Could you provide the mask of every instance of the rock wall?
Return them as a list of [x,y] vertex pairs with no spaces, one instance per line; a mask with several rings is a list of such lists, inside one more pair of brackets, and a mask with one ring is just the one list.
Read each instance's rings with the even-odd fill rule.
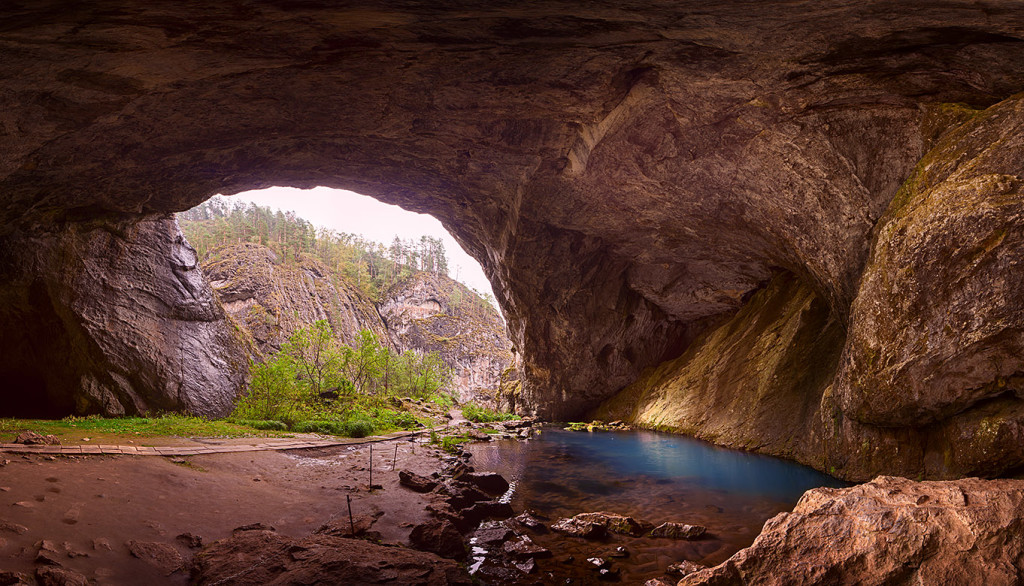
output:
[[69,413],[119,415],[181,410],[199,415],[226,415],[244,382],[248,365],[235,334],[198,267],[196,253],[184,239],[174,218],[156,218],[125,224],[101,224],[88,227],[72,226],[58,233],[34,234],[16,233],[0,238],[0,346],[5,350],[0,355],[0,396],[8,414],[60,417]]
[[693,573],[680,580],[677,586],[794,585],[831,584],[895,585],[950,583],[967,584],[1014,585],[1024,581],[1024,547],[1018,537],[1024,526],[1019,512],[1024,504],[1024,481],[983,481],[976,479],[940,482],[913,482],[904,478],[881,477],[869,483],[846,489],[819,488],[806,493],[791,513],[783,513],[768,521],[753,545],[718,566]]
[[420,272],[391,288],[379,307],[381,315],[397,348],[401,351],[413,349],[425,352],[436,352],[452,370],[453,384],[462,402],[472,401],[493,407],[498,404],[498,393],[503,372],[512,366],[513,355],[502,318],[495,308],[463,285],[445,276]]
[[224,309],[251,339],[255,347],[254,358],[259,359],[278,350],[293,332],[318,320],[327,320],[341,343],[351,343],[362,329],[370,329],[383,343],[389,343],[390,336],[376,308],[354,288],[331,276],[330,271],[317,259],[304,255],[295,262],[283,263],[272,250],[258,244],[246,243],[214,249],[202,263],[202,268]]
[[[740,311],[776,274],[789,273],[801,284],[789,304],[790,340],[812,338],[811,318],[846,331],[837,379],[821,388],[833,365],[804,364],[791,390],[760,380],[756,388],[783,394],[765,404],[808,404],[803,430],[822,427],[817,445],[838,434],[847,448],[821,448],[839,468],[904,470],[925,459],[929,475],[1002,471],[1018,462],[1016,321],[1022,310],[1014,295],[1015,207],[1019,145],[1012,132],[1022,114],[1009,98],[1024,89],[1024,14],[1013,1],[918,3],[842,0],[814,4],[685,1],[450,4],[364,0],[339,5],[321,0],[143,5],[125,0],[103,0],[72,6],[24,0],[0,7],[0,236],[47,250],[98,225],[125,225],[193,205],[212,195],[274,185],[347,187],[439,218],[486,268],[524,366],[516,408],[554,418],[577,418],[637,379],[643,370],[698,350],[689,346]],[[57,337],[36,362],[75,352],[99,356],[116,351],[73,337]],[[765,363],[782,364],[835,351],[829,344],[820,351],[771,352]],[[906,455],[925,428],[939,444],[933,457]],[[180,361],[170,346],[149,360],[154,370],[168,373]],[[55,312],[31,310],[31,330],[47,331],[60,321]],[[127,247],[133,265],[155,263],[152,250]],[[969,119],[972,126],[944,140],[944,131]],[[740,327],[750,341],[766,347],[755,328]],[[25,289],[10,294],[26,306],[35,294]],[[854,458],[850,445],[876,454],[867,460]],[[3,349],[17,356],[20,339],[10,338]],[[52,278],[40,273],[23,277],[24,284]],[[173,289],[173,274],[152,274]],[[715,385],[736,395],[723,374]]]
[[393,286],[377,306],[316,259],[305,255],[295,261],[283,262],[267,247],[252,242],[213,249],[204,260],[201,266],[221,304],[251,348],[252,359],[260,359],[277,351],[295,330],[322,319],[330,323],[337,339],[344,344],[352,344],[360,330],[369,329],[385,344],[397,351],[437,352],[453,374],[452,387],[462,401],[472,401],[495,406],[502,375],[512,364],[511,344],[499,312],[476,294],[461,284],[445,276],[419,272]]
[[1022,240],[1024,153],[1020,139],[1024,96],[1016,96],[980,112],[954,107],[957,116],[948,118],[948,107],[927,112],[923,123],[937,129],[942,118],[950,125],[934,141],[877,225],[870,257],[847,321],[838,321],[823,299],[793,275],[778,276],[736,315],[698,340],[677,360],[661,365],[597,410],[597,416],[626,419],[642,425],[689,433],[720,443],[794,458],[848,479],[865,480],[882,473],[931,478],[953,478],[970,475],[998,475],[1024,465],[1024,355],[1021,351],[1024,302],[1016,267],[1024,258]]

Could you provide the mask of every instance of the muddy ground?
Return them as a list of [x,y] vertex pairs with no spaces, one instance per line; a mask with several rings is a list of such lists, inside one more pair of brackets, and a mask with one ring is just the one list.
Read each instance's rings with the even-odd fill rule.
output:
[[[230,536],[236,527],[258,523],[274,527],[281,535],[303,537],[331,520],[348,518],[347,495],[355,518],[380,515],[373,527],[383,543],[406,543],[412,526],[430,519],[425,507],[440,497],[432,494],[418,494],[398,485],[398,470],[407,469],[426,476],[439,469],[441,452],[423,443],[402,439],[379,443],[318,449],[232,453],[170,458],[153,456],[49,456],[0,453],[0,491],[0,570],[34,576],[38,568],[57,563],[101,584],[188,584],[190,561],[197,551],[195,540],[186,535],[199,537],[204,545]],[[373,482],[383,488],[369,490],[370,445],[373,450]],[[172,572],[175,562],[173,552],[178,552],[184,564]]]

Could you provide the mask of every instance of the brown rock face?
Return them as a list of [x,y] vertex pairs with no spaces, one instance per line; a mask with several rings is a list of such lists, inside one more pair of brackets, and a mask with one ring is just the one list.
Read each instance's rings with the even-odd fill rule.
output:
[[[963,102],[983,108],[1024,88],[1023,17],[1013,2],[912,5],[839,0],[818,5],[682,2],[508,4],[449,8],[426,2],[389,3],[237,2],[227,5],[142,6],[125,0],[103,0],[71,8],[35,1],[8,3],[0,10],[2,26],[0,181],[2,230],[53,242],[93,221],[133,220],[187,208],[212,194],[272,185],[349,187],[439,217],[487,268],[526,368],[521,405],[551,417],[573,417],[634,380],[643,368],[675,356],[713,320],[737,309],[780,266],[800,277],[842,321],[848,316],[875,223],[923,151],[920,103]],[[111,382],[105,374],[87,386],[155,402],[167,385]],[[42,330],[50,313],[34,309],[26,318]],[[168,351],[158,366],[168,372],[175,362]],[[138,262],[152,262],[153,253],[137,249]],[[65,349],[87,352],[76,339]]]
[[939,482],[913,482],[902,478],[880,477],[869,483],[846,489],[817,489],[806,492],[792,513],[782,513],[766,523],[763,531],[751,547],[744,549],[719,566],[689,574],[680,581],[679,586],[755,584],[763,585],[860,584],[868,585],[939,584],[972,584],[1013,585],[1024,581],[1024,545],[1019,538],[1024,526],[1019,512],[1024,504],[1024,481],[983,481],[976,479]]
[[492,306],[461,284],[445,276],[424,272],[420,272],[393,287],[379,306],[380,314],[394,343],[400,351],[413,349],[425,352],[436,352],[452,371],[452,385],[458,393],[460,401],[475,401],[487,404],[495,404],[503,372],[512,365],[513,359],[510,342],[500,315]]
[[203,262],[203,270],[224,309],[253,339],[259,352],[264,355],[276,352],[294,331],[322,319],[330,323],[337,338],[346,343],[353,341],[361,329],[368,329],[386,344],[389,339],[388,332],[373,304],[354,289],[332,279],[330,272],[320,261],[305,255],[293,264],[285,264],[268,248],[257,244],[247,243],[213,250]]
[[56,233],[32,234],[17,232],[2,236],[0,295],[0,380],[0,394],[6,413],[53,416],[73,413],[138,414],[156,410],[182,410],[203,415],[222,415],[230,411],[232,401],[243,383],[247,365],[244,356],[197,265],[195,251],[184,241],[174,219],[152,219],[129,224],[87,226],[75,223]]
[[140,6],[126,0],[100,0],[71,8],[34,0],[0,7],[0,186],[4,273],[2,323],[0,372],[56,411],[136,412],[159,407],[218,413],[239,383],[230,336],[205,287],[175,258],[174,237],[160,214],[185,209],[211,195],[271,185],[346,187],[437,216],[484,265],[506,314],[524,372],[514,405],[555,419],[579,416],[661,363],[617,408],[657,425],[796,458],[852,478],[892,470],[914,475],[996,474],[1024,463],[1021,438],[1019,254],[1020,110],[1014,94],[1024,89],[1024,12],[1012,1],[765,3],[683,1],[461,5],[274,1]]

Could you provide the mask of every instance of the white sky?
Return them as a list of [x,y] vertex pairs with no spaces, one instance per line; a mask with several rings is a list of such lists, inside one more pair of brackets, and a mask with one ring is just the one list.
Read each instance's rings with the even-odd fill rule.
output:
[[266,189],[239,193],[228,197],[230,202],[241,200],[276,210],[289,211],[317,226],[355,234],[389,245],[396,235],[403,240],[417,240],[424,235],[442,238],[449,261],[449,276],[482,293],[493,293],[490,284],[477,261],[468,255],[450,235],[439,221],[432,216],[408,211],[396,206],[383,203],[372,198],[349,191],[320,187],[308,190],[284,187],[273,187]]

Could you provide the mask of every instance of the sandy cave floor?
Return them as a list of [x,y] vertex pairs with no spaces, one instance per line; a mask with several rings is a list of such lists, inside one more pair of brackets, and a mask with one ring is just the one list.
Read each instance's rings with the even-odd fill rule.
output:
[[[305,536],[330,520],[347,517],[346,495],[351,496],[354,517],[383,513],[373,527],[385,543],[406,543],[412,526],[429,519],[425,506],[439,497],[415,493],[398,485],[398,470],[407,469],[426,476],[439,469],[439,450],[403,439],[370,444],[299,450],[231,453],[171,458],[154,456],[52,456],[0,453],[0,483],[0,570],[34,574],[41,542],[48,539],[55,547],[60,564],[102,584],[188,584],[188,569],[166,575],[166,571],[130,554],[128,541],[163,543],[175,548],[188,562],[197,551],[177,536],[188,533],[201,537],[204,544],[230,536],[234,528],[257,522],[275,527],[280,534],[297,537]],[[374,482],[384,488],[370,492],[368,469],[371,445],[373,450]],[[396,445],[398,464],[392,472]]]

